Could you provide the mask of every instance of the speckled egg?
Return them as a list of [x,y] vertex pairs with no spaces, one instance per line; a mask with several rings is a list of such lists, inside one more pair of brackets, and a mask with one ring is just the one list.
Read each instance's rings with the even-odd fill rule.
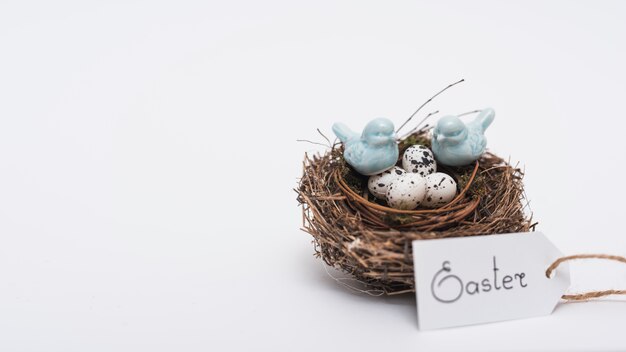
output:
[[434,208],[440,207],[448,203],[455,198],[457,191],[457,185],[452,177],[444,173],[438,172],[426,176],[426,196],[422,204],[423,207]]
[[399,176],[405,174],[405,170],[402,169],[396,166],[395,166],[390,169],[379,174],[369,177],[368,182],[368,189],[376,198],[381,199],[385,199],[389,184],[395,179]]
[[405,150],[402,160],[402,167],[408,172],[417,173],[424,177],[437,171],[437,166],[432,151],[428,148],[422,145],[413,145]]
[[420,205],[424,199],[426,194],[426,182],[425,178],[415,173],[406,173],[399,176],[390,183],[386,195],[386,199],[389,206],[396,209],[410,210],[415,208]]

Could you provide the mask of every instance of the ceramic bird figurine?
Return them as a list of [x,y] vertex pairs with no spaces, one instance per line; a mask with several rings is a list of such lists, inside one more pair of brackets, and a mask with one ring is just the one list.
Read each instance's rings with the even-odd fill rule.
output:
[[351,130],[345,125],[341,123],[335,123],[332,127],[334,134],[344,143],[344,159],[359,173],[367,176],[378,174],[394,166],[397,162],[399,153],[393,123],[389,120],[385,118],[378,118],[369,122],[364,129],[361,135]]
[[457,116],[447,116],[440,119],[433,131],[432,145],[432,149],[437,161],[444,165],[455,166],[460,166],[467,165],[478,159],[485,150],[487,141],[484,135],[485,131],[492,122],[495,116],[495,111],[489,107],[480,112],[478,116],[472,121],[466,124],[460,120]]

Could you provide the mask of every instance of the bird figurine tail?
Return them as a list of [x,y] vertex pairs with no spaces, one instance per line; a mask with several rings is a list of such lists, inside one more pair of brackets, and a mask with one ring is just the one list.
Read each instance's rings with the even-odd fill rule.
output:
[[493,121],[495,116],[495,111],[491,108],[484,108],[480,113],[476,118],[476,119],[479,123],[481,127],[483,133],[488,128]]
[[357,133],[353,131],[343,123],[337,123],[333,124],[332,129],[335,135],[340,139],[342,143],[346,143],[349,140],[359,136],[358,133]]

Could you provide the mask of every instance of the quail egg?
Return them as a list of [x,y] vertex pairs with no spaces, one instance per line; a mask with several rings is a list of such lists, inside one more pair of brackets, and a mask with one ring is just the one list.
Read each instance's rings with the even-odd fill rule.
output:
[[454,199],[457,193],[457,185],[453,178],[445,173],[438,172],[426,176],[426,195],[422,205],[429,208],[435,208],[440,207],[448,203]]
[[386,195],[386,199],[389,206],[396,209],[409,210],[414,209],[420,205],[424,199],[426,194],[426,182],[425,178],[415,173],[407,173],[398,176],[389,184]]
[[387,190],[390,183],[397,177],[406,173],[402,168],[395,166],[377,175],[370,176],[368,180],[368,189],[376,198],[385,200],[386,196]]
[[437,171],[437,166],[432,151],[428,148],[422,145],[414,145],[408,148],[407,148],[403,155],[402,162],[403,168],[408,172],[417,173],[424,177]]

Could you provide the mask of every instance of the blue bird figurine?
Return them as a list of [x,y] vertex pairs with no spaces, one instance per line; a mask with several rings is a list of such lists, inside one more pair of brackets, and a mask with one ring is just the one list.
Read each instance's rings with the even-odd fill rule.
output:
[[489,107],[480,112],[478,116],[472,121],[466,124],[461,121],[457,116],[447,116],[440,119],[433,131],[432,146],[432,150],[435,156],[436,160],[442,164],[452,166],[462,166],[467,165],[478,159],[485,150],[487,141],[484,132],[492,122],[495,116],[495,111]]
[[345,125],[341,123],[335,123],[332,127],[334,133],[341,141],[344,145],[344,157],[347,163],[351,165],[358,173],[368,176],[378,174],[387,170],[394,166],[398,160],[399,152],[393,123],[389,120],[385,118],[378,118],[369,122],[364,129],[361,135],[351,130]]

